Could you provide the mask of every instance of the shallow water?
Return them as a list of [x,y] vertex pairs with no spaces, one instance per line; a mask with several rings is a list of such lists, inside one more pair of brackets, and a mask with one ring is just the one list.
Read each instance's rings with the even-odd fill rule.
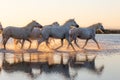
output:
[[[41,64],[44,66],[40,67],[38,63],[37,64],[35,63],[32,64],[28,63],[17,63],[9,67],[10,66],[4,67],[2,67],[0,73],[0,80],[114,80],[120,80],[120,75],[119,77],[120,71],[120,51],[120,35],[118,34],[110,34],[108,35],[97,35],[96,37],[99,43],[102,48],[101,50],[97,50],[96,45],[93,41],[89,41],[88,45],[86,46],[85,53],[90,54],[94,54],[92,55],[98,54],[95,60],[96,61],[92,63],[86,62],[85,64],[81,65],[74,65],[67,67],[69,66],[57,65],[53,66],[49,66],[45,64]],[[7,55],[9,55],[10,56],[6,56],[7,61],[10,61],[12,64],[14,60],[14,56],[12,52],[7,51]],[[0,64],[2,64],[3,57],[3,53],[1,51],[0,56]],[[82,45],[84,44],[80,42],[85,42],[81,40],[79,41],[78,41],[80,45]],[[63,52],[61,48],[60,51],[57,52],[57,54],[62,52],[63,54],[65,50]],[[29,58],[30,57],[25,57],[25,60],[28,60]],[[31,57],[33,58],[33,59],[38,57],[35,56]],[[24,54],[27,56],[28,56],[29,52],[28,54]],[[80,54],[82,53],[80,52],[79,52]],[[18,56],[17,56],[18,58],[20,57]],[[18,62],[18,60],[15,61]],[[36,62],[35,59],[34,62]],[[65,52],[68,53],[70,52]],[[21,56],[20,59],[21,61]]]

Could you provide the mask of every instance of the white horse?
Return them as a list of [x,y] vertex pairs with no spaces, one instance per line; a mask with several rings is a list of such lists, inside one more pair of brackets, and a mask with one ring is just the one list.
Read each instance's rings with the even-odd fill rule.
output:
[[[5,28],[4,28],[2,33],[3,41],[4,49],[6,49],[6,44],[9,38],[11,37],[17,39],[22,39],[23,41],[21,42],[24,43],[25,40],[29,41],[31,44],[31,41],[29,39],[30,34],[35,26],[36,27],[42,28],[42,24],[41,26],[38,22],[34,21],[33,21],[31,22],[24,27],[20,27],[22,28],[18,27],[9,26]],[[23,44],[22,44],[21,49],[23,46]]]
[[41,33],[42,37],[39,41],[38,39],[38,43],[37,50],[39,46],[43,41],[46,41],[46,44],[49,48],[48,44],[49,42],[48,41],[50,37],[54,38],[61,39],[61,46],[60,46],[57,48],[55,49],[57,49],[63,46],[63,40],[66,39],[72,47],[74,50],[75,50],[73,46],[69,41],[69,31],[71,27],[72,26],[79,27],[79,26],[75,21],[74,19],[71,19],[67,21],[66,20],[65,24],[59,27],[43,27],[42,32]]
[[[79,46],[76,41],[77,38],[84,39],[86,39],[85,45],[81,48],[84,48],[87,44],[88,40],[91,39],[95,41],[99,49],[100,49],[100,47],[96,39],[95,40],[95,35],[97,30],[102,31],[100,32],[104,33],[103,30],[104,32],[104,28],[101,23],[96,23],[98,24],[94,24],[86,28],[73,28],[69,30],[69,37],[70,41],[73,41],[74,39],[74,42],[78,48]],[[68,46],[69,48],[69,45]]]
[[[41,30],[43,29],[38,28],[34,28],[30,34],[29,39],[30,40],[37,40],[41,38],[42,37],[41,34]],[[59,24],[58,22],[55,22],[50,25],[43,26],[46,27],[52,27],[57,26],[58,28]],[[19,39],[14,39],[14,42],[16,46],[18,43],[22,44],[21,40]],[[29,47],[30,49],[31,46],[31,42]],[[23,44],[24,46],[24,43]]]

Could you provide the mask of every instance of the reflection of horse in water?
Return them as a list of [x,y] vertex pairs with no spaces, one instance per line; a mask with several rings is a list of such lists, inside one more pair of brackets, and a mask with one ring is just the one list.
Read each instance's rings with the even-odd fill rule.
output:
[[37,27],[42,28],[42,24],[41,26],[38,22],[35,21],[33,21],[31,22],[24,27],[21,28],[17,27],[9,26],[3,29],[2,35],[3,39],[4,50],[5,48],[6,50],[6,44],[9,38],[11,37],[17,39],[21,39],[23,40],[22,43],[21,49],[23,46],[23,44],[25,40],[29,41],[31,44],[31,41],[29,39],[30,34],[34,28],[35,27]]
[[103,34],[104,28],[101,23],[96,23],[98,24],[94,24],[86,28],[74,28],[70,29],[69,33],[70,37],[70,41],[73,41],[74,39],[74,42],[78,48],[79,46],[76,41],[77,38],[82,39],[86,39],[85,45],[81,48],[84,48],[87,44],[88,40],[92,39],[93,40],[95,41],[98,47],[99,48],[100,48],[98,43],[95,38],[96,31],[98,30],[102,32]]
[[79,70],[83,68],[85,68],[89,70],[93,73],[100,75],[102,72],[104,68],[104,66],[103,65],[98,68],[96,68],[95,63],[96,56],[90,61],[89,62],[88,58],[86,54],[86,61],[83,62],[85,63],[78,64],[80,63],[75,63],[75,59],[70,59],[68,64],[69,66],[69,71],[71,78],[75,78],[73,77],[77,76]]
[[[92,59],[94,60],[89,61],[87,60],[83,62],[85,63],[80,64],[82,63],[77,63],[76,65],[75,59],[71,59],[71,58],[69,59],[68,64],[63,64],[65,65],[61,64],[57,64],[49,65],[48,62],[23,62],[25,61],[21,62],[20,62],[12,64],[8,63],[5,59],[4,57],[2,68],[7,72],[21,71],[27,73],[28,73],[32,76],[34,77],[35,74],[32,72],[32,69],[37,69],[39,71],[39,75],[43,73],[49,74],[52,73],[57,72],[55,73],[61,74],[67,78],[72,78],[76,77],[78,73],[77,71],[83,69],[81,68],[86,68],[92,72],[93,74],[93,72],[98,75],[100,75],[102,72],[104,67],[102,66],[99,67],[101,68],[96,68],[95,63],[96,56]],[[62,59],[61,62],[62,64]]]

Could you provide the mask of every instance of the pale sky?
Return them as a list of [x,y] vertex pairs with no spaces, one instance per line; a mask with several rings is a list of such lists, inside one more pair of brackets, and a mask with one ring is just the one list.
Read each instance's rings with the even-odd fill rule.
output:
[[52,23],[56,21],[57,21],[61,24],[62,24],[67,20],[73,18],[75,18],[76,22],[82,27],[86,27],[95,23],[100,22],[104,24],[102,25],[106,28],[115,28],[120,29],[120,0],[0,0],[0,21],[4,27],[9,26],[21,26],[21,27],[25,25],[31,21],[34,20],[38,21],[39,23],[43,25],[47,25]]

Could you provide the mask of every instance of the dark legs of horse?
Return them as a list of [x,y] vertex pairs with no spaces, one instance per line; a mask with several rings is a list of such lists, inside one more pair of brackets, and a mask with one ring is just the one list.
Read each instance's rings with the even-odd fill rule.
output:
[[51,48],[49,47],[49,43],[47,39],[46,41],[46,45],[50,50]]
[[39,39],[36,41],[38,42],[37,49],[38,50],[40,44],[46,40],[43,38]]
[[3,37],[3,39],[2,37],[3,41],[4,49],[6,49],[6,44],[9,38],[10,37],[6,38]]
[[83,47],[82,48],[83,50],[84,48],[87,44],[89,39],[87,39]]
[[74,51],[76,51],[74,47],[69,39],[70,38],[66,38],[69,44],[68,46],[71,45],[71,47],[72,47]]
[[80,47],[77,43],[77,39],[75,39],[74,42],[79,49]]
[[18,43],[22,44],[21,40],[19,39],[14,39],[14,48],[16,49]]
[[96,43],[99,50],[100,48],[100,47],[96,39],[94,38],[93,39]]
[[32,44],[31,40],[27,39],[25,39],[29,42],[30,42],[29,48],[28,49],[32,48],[31,47],[31,42]]
[[[74,42],[79,49],[80,47],[77,43],[77,39],[74,39]],[[68,44],[67,48],[69,48],[69,45],[71,44]],[[70,41],[70,42],[71,43],[73,40]]]
[[14,39],[14,44],[17,45],[18,43],[22,44],[21,40],[19,39]]
[[25,41],[24,38],[22,42],[21,49],[22,49]]
[[61,39],[61,45],[55,49],[58,49],[63,46],[63,40],[65,39]]
[[7,42],[4,38],[3,41],[4,49],[6,49],[6,42]]
[[69,48],[70,44],[68,42],[67,50]]

